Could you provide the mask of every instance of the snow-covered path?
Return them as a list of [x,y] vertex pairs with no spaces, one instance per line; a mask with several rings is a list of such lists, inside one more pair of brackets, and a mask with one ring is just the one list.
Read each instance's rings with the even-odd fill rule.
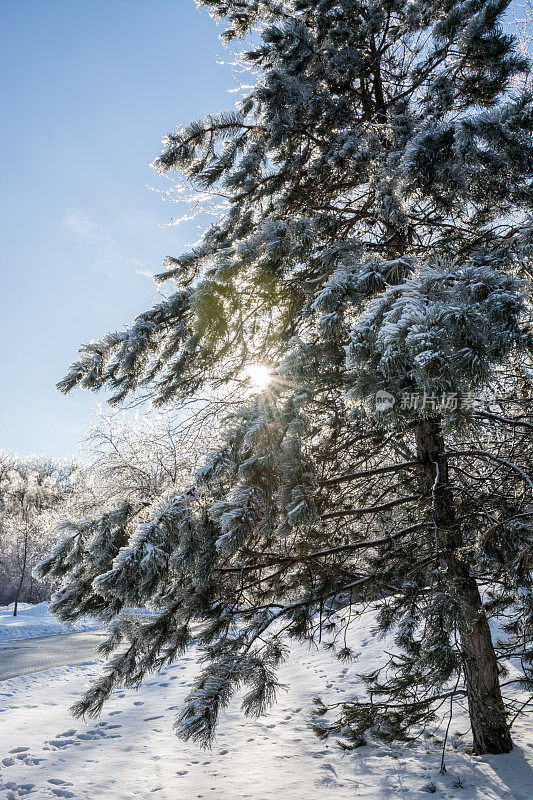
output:
[[18,615],[13,618],[13,604],[6,606],[0,606],[0,643],[25,640],[31,638],[65,634],[95,630],[102,626],[96,620],[89,617],[81,619],[70,625],[63,623],[49,612],[49,602],[42,602],[35,605],[24,603],[20,603],[18,607]]
[[307,727],[312,697],[319,691],[326,698],[356,690],[356,672],[368,668],[366,653],[378,656],[380,645],[360,640],[361,658],[347,668],[323,651],[313,652],[296,645],[281,672],[281,679],[290,685],[270,714],[258,721],[243,719],[237,702],[226,711],[213,750],[201,751],[196,745],[179,741],[171,731],[176,707],[186,694],[196,670],[193,654],[187,655],[159,676],[153,676],[139,692],[116,691],[99,721],[86,723],[71,718],[67,710],[101,668],[97,663],[51,670],[0,682],[0,800],[14,800],[27,796],[33,800],[69,798],[76,800],[129,800],[154,797],[162,800],[306,800],[310,797],[341,800],[419,800],[431,791],[435,798],[474,800],[531,800],[533,796],[533,736],[526,719],[514,734],[518,746],[510,756],[472,758],[452,749],[447,759],[448,773],[439,776],[440,747],[433,739],[422,739],[411,748],[395,746],[366,746],[344,755],[333,741],[320,742]]
[[6,643],[0,642],[0,681],[26,674],[66,665],[76,665],[87,660],[94,660],[99,645],[105,636],[105,632],[87,631],[88,632],[64,634],[10,641]]

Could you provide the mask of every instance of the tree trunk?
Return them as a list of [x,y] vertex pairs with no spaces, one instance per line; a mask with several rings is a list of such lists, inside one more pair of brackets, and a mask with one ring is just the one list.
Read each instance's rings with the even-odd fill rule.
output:
[[439,417],[419,421],[416,431],[418,457],[422,464],[422,480],[424,492],[432,497],[438,562],[444,591],[457,601],[459,609],[459,632],[470,718],[473,736],[473,749],[475,754],[511,752],[512,743],[499,683],[497,661],[489,627],[476,580],[471,576],[469,565],[461,553],[462,539],[461,527],[456,517],[453,496],[448,486],[448,465],[444,455],[445,447]]
[[15,595],[14,604],[13,616],[16,617],[18,612],[18,606],[19,600],[23,585],[25,574],[25,561],[24,564],[16,591]]
[[15,596],[13,616],[16,617],[18,612],[18,605],[21,592],[23,587],[26,571],[27,560],[28,542],[28,532],[26,526],[24,537],[23,560],[21,568],[20,577],[18,585]]

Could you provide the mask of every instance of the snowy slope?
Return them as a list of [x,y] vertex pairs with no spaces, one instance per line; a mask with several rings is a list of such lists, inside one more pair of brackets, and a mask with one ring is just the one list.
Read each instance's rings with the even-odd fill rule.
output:
[[77,622],[72,625],[66,625],[51,615],[48,609],[48,603],[43,602],[35,605],[24,603],[19,603],[17,617],[13,617],[13,604],[6,606],[0,606],[0,642],[4,642],[50,635],[93,630],[102,627],[97,622],[89,618]]
[[[447,757],[448,773],[439,775],[440,745],[434,738],[421,738],[412,746],[366,746],[344,755],[333,741],[320,742],[307,727],[312,697],[319,693],[327,699],[353,693],[358,689],[357,673],[369,669],[383,653],[383,643],[373,642],[362,629],[354,639],[359,658],[346,668],[324,650],[312,651],[296,644],[279,677],[290,686],[270,713],[258,721],[244,719],[235,701],[224,715],[213,750],[205,752],[192,743],[183,743],[171,732],[176,709],[187,692],[197,669],[192,651],[159,676],[153,676],[139,692],[115,691],[100,720],[86,723],[70,717],[67,710],[101,668],[98,662],[54,670],[0,682],[0,800],[71,798],[75,800],[129,800],[154,797],[160,800],[303,800],[313,797],[322,800],[420,800],[429,794],[440,800],[531,800],[533,796],[533,730],[525,719],[513,731],[517,747],[509,756],[471,757],[452,747]],[[466,730],[464,719],[454,720],[450,731]]]

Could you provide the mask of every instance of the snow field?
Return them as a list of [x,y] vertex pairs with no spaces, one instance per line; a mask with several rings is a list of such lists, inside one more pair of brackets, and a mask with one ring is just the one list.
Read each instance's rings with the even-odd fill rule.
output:
[[[516,749],[508,756],[473,758],[463,753],[466,743],[447,753],[447,773],[440,775],[440,741],[423,736],[411,746],[369,745],[344,754],[332,739],[321,743],[307,727],[313,697],[318,693],[325,699],[348,697],[361,689],[357,673],[367,671],[383,653],[384,643],[370,639],[362,629],[354,644],[359,658],[345,666],[325,651],[293,645],[290,657],[280,671],[280,680],[289,686],[270,713],[257,721],[242,717],[237,698],[223,715],[217,738],[210,752],[176,738],[171,725],[197,671],[193,650],[158,676],[152,676],[138,692],[116,690],[99,720],[84,722],[70,717],[68,709],[102,668],[99,662],[57,669],[0,682],[0,800],[71,798],[75,800],[132,800],[136,798],[167,800],[304,800],[312,797],[321,800],[420,800],[429,795],[442,800],[531,800],[533,796],[533,730],[525,717],[514,731]],[[464,718],[452,723],[451,731],[467,729]]]

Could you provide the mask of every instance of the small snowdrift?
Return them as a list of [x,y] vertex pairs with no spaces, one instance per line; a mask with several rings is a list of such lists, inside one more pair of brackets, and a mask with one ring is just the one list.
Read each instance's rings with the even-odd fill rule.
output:
[[86,618],[71,625],[66,625],[50,614],[47,601],[34,605],[19,602],[17,617],[13,617],[13,604],[6,606],[0,606],[0,642],[5,642],[37,637],[98,629],[102,625],[90,618]]

